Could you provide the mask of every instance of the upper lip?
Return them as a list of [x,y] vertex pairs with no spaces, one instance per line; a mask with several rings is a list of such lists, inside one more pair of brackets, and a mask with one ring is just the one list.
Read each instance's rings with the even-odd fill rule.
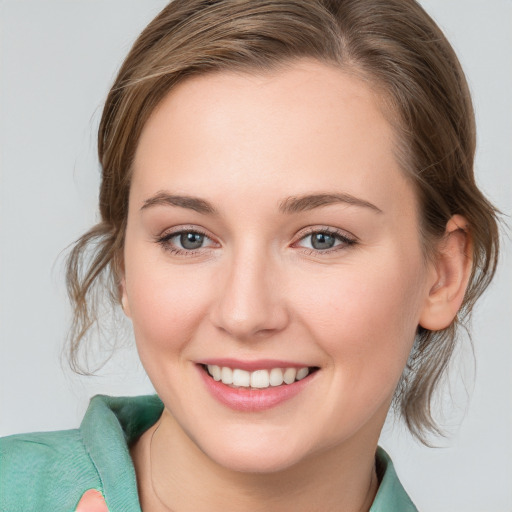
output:
[[215,365],[221,367],[228,367],[234,369],[240,369],[248,371],[253,371],[262,369],[285,368],[300,368],[311,367],[311,365],[289,361],[270,359],[262,359],[246,361],[230,358],[210,358],[197,361],[198,364],[207,365]]

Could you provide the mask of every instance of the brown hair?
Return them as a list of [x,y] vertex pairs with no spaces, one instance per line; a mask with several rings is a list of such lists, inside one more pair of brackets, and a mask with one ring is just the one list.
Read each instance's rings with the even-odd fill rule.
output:
[[431,257],[437,242],[443,236],[447,222],[452,215],[461,213],[468,221],[468,230],[473,242],[473,271],[461,310],[449,328],[436,332],[419,328],[412,352],[395,395],[394,408],[401,413],[411,432],[423,442],[427,431],[441,432],[430,414],[433,393],[448,364],[456,343],[456,332],[494,275],[497,262],[499,241],[496,211],[477,188],[473,173],[475,142],[474,114],[466,80],[455,53],[439,28],[414,0],[173,0],[142,32],[123,63],[106,101],[99,130],[98,149],[102,170],[99,206],[102,220],[77,241],[69,257],[67,272],[68,291],[74,306],[74,318],[70,335],[70,360],[73,367],[79,369],[77,352],[87,332],[97,321],[102,289],[107,288],[111,305],[119,302],[118,280],[120,256],[123,248],[132,162],[140,134],[153,109],[176,84],[193,75],[225,70],[265,71],[295,58],[307,57],[338,66],[358,75],[380,91],[398,135],[398,154],[402,167],[415,186],[420,205],[422,238],[426,256]]

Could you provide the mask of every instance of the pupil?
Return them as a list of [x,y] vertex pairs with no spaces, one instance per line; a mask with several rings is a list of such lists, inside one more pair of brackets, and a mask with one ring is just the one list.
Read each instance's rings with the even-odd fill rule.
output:
[[335,238],[329,234],[323,233],[317,233],[312,235],[311,239],[312,247],[316,249],[328,249],[333,247],[335,243]]
[[182,233],[180,236],[180,242],[183,248],[193,250],[201,247],[204,239],[204,235],[197,233],[192,233]]

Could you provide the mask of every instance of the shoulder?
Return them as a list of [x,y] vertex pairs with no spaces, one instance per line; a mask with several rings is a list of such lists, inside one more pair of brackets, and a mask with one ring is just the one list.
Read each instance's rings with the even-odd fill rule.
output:
[[376,454],[376,465],[377,473],[380,483],[379,488],[370,512],[418,512],[411,499],[403,487],[398,477],[391,459],[382,447],[379,446]]
[[74,510],[84,488],[100,488],[100,481],[96,470],[83,444],[79,430],[68,430],[64,431],[14,435],[0,439],[0,463],[1,467],[0,490],[0,511],[53,510]]
[[51,432],[14,435],[0,439],[0,512],[50,511],[55,512],[74,511],[86,491],[97,490],[104,496],[110,510],[139,510],[136,477],[128,447],[146,430],[157,421],[163,409],[163,404],[155,395],[136,397],[110,397],[98,395],[92,399],[79,429]]

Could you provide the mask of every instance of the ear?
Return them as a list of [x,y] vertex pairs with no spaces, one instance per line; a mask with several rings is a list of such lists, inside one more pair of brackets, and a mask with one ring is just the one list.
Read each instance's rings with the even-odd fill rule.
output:
[[121,305],[125,315],[131,318],[131,314],[126,289],[126,283],[124,263],[124,258],[122,253],[118,253],[115,258],[115,272],[117,276],[118,280],[118,295],[120,299]]
[[119,287],[119,293],[120,295],[122,308],[124,312],[127,317],[131,318],[131,313],[129,305],[128,296],[127,298],[126,288],[125,277],[123,276],[120,282]]
[[467,220],[460,215],[453,215],[447,223],[445,234],[438,247],[435,261],[433,265],[433,282],[420,317],[419,323],[423,328],[434,331],[445,329],[451,324],[462,304],[472,270],[472,241],[467,228],[468,224]]

